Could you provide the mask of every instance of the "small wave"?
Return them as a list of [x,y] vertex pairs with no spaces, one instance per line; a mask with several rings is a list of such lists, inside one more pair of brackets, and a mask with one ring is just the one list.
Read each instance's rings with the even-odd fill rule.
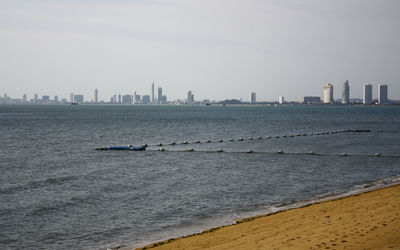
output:
[[27,183],[17,184],[13,184],[5,186],[0,188],[0,194],[11,194],[15,192],[33,189],[44,187],[50,185],[61,185],[65,183],[74,181],[79,179],[81,177],[76,175],[74,176],[66,176],[50,177],[45,179],[26,182]]

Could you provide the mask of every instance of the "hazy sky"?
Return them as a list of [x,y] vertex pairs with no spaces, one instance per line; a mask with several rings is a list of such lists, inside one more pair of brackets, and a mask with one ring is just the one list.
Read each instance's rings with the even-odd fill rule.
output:
[[348,79],[350,83],[350,93],[352,97],[362,97],[362,84],[367,82],[374,85],[374,97],[377,97],[377,83],[389,84],[389,99],[400,99],[400,0],[182,0],[0,0],[0,93],[19,98],[25,93],[32,99],[33,94],[68,97],[70,92],[84,94],[86,100],[93,99],[93,90],[98,87],[100,99],[108,100],[112,94],[132,94],[135,90],[140,94],[150,94],[151,83],[162,87],[169,100],[185,98],[188,90],[194,91],[196,99],[221,99],[242,98],[247,101],[252,91],[257,92],[257,100],[275,100],[282,95],[288,100],[300,100],[302,96],[322,96],[322,86],[331,82],[334,86],[335,98],[340,98],[342,81]]

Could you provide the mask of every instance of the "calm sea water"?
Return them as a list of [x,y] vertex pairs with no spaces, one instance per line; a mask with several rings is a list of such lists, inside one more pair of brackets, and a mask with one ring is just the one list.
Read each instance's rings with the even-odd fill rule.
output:
[[[318,106],[296,107],[235,106],[218,107],[214,106],[88,106],[4,106],[0,107],[0,222],[0,249],[102,249],[115,246],[136,246],[153,241],[200,231],[202,229],[233,222],[237,218],[284,204],[294,203],[330,193],[342,192],[400,174],[400,107],[352,107]],[[95,151],[96,147],[128,144],[141,145],[145,143],[151,146],[144,152],[118,151]],[[307,135],[313,133],[348,129],[371,129],[370,133],[343,133],[319,135]],[[211,143],[167,145],[170,141],[183,142],[205,141],[209,139]],[[164,143],[165,152],[158,152],[155,143]],[[289,154],[274,154],[278,148]],[[317,155],[306,155],[307,151],[314,151]],[[288,137],[300,133],[308,136]],[[349,153],[349,157],[339,156],[343,152]],[[258,153],[247,154],[248,148]],[[215,153],[221,147],[225,153]],[[370,156],[377,152],[383,157]],[[195,152],[184,152],[192,147]],[[245,139],[241,142],[236,140],[240,137]],[[225,142],[216,142],[221,137]],[[229,143],[228,138],[236,139]]]

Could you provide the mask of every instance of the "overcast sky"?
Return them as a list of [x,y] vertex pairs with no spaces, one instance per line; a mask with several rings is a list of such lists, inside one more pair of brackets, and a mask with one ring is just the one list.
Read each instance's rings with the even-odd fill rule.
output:
[[341,97],[342,81],[349,79],[351,97],[362,97],[362,84],[369,83],[374,85],[374,97],[377,97],[377,83],[389,84],[389,99],[400,99],[400,1],[395,0],[160,0],[0,0],[0,93],[19,98],[25,93],[32,99],[33,94],[68,97],[70,92],[84,94],[86,100],[93,99],[93,90],[98,87],[100,99],[108,100],[114,94],[150,94],[151,83],[162,87],[169,100],[185,98],[188,90],[195,92],[195,99],[238,99],[249,100],[250,92],[256,92],[258,101],[266,100],[273,101],[284,95],[286,100],[300,100],[302,96],[322,96],[322,86],[331,82],[334,86],[335,99]]

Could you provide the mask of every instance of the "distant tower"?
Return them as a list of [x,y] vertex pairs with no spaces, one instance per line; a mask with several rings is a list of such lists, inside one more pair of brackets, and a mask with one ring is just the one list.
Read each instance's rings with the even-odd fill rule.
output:
[[363,91],[363,103],[366,104],[372,104],[373,100],[372,102],[372,85],[370,84],[364,84]]
[[158,104],[161,104],[162,96],[162,89],[160,86],[158,89],[158,99],[157,100]]
[[329,84],[323,87],[323,103],[329,104],[333,104],[334,103],[333,92],[333,85]]
[[348,80],[347,80],[343,82],[342,91],[342,104],[349,104],[350,102],[349,93],[350,95],[349,85]]
[[58,103],[58,96],[56,94],[54,97],[54,102],[57,103]]
[[189,92],[188,90],[187,99],[187,103],[189,104],[193,104],[194,102],[194,95],[191,90]]
[[279,104],[283,104],[284,102],[284,97],[283,96],[279,96],[279,100],[278,98]]
[[38,94],[34,94],[34,102],[37,103],[38,101]]
[[151,103],[154,104],[155,103],[154,96],[155,98],[154,91],[154,83],[152,83],[152,87],[151,92],[152,92],[151,97]]
[[97,103],[98,103],[98,89],[95,89],[94,92],[94,102]]
[[256,93],[254,92],[251,93],[250,102],[251,104],[255,104],[256,102]]
[[73,103],[74,101],[74,95],[72,92],[70,95],[70,102]]
[[121,98],[121,94],[119,94],[118,97],[118,103],[121,104],[122,102]]
[[379,84],[378,87],[378,103],[381,104],[387,104],[388,102],[388,86],[384,84]]
[[23,96],[23,101],[26,102],[27,100],[27,95],[25,93]]

